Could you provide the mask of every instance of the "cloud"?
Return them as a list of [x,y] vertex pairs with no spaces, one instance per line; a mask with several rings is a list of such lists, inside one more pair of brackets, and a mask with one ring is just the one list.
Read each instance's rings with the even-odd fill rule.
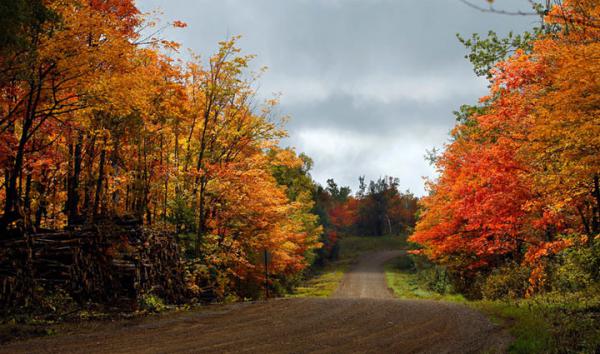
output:
[[322,183],[333,176],[340,185],[350,185],[355,191],[359,175],[364,175],[369,179],[374,179],[388,175],[399,177],[403,188],[408,189],[421,196],[424,192],[422,180],[423,176],[432,176],[434,168],[423,162],[423,143],[435,144],[437,137],[444,136],[445,132],[421,135],[399,129],[392,129],[389,135],[372,134],[361,132],[322,128],[308,128],[297,132],[288,142],[293,146],[304,146],[307,154],[313,157],[315,164],[328,167],[312,171],[313,178]]
[[484,79],[471,76],[462,77],[458,75],[442,75],[404,76],[372,75],[334,82],[321,80],[314,77],[283,77],[271,78],[268,87],[261,86],[260,94],[266,97],[274,93],[282,95],[282,102],[291,105],[305,103],[323,102],[341,95],[352,97],[357,104],[364,102],[375,102],[383,104],[389,104],[402,101],[411,101],[417,103],[434,103],[441,100],[445,100],[453,96],[461,96],[479,94],[487,83]]
[[[259,97],[269,97],[274,93],[282,93],[280,112],[291,117],[288,127],[290,137],[282,142],[308,154],[315,160],[313,175],[320,183],[333,178],[356,189],[358,176],[364,174],[370,179],[385,175],[398,176],[401,180],[401,188],[409,188],[421,196],[424,192],[421,176],[433,176],[433,170],[423,158],[427,149],[443,146],[454,123],[452,112],[462,104],[475,102],[486,91],[486,82],[473,74],[470,64],[464,58],[465,50],[456,39],[455,34],[487,33],[491,29],[503,34],[511,30],[518,32],[531,27],[535,19],[519,16],[503,16],[478,12],[455,0],[219,0],[143,0],[138,5],[145,11],[158,7],[162,8],[168,20],[178,19],[190,24],[186,29],[165,31],[165,35],[180,42],[206,58],[217,49],[217,43],[229,36],[243,34],[240,45],[245,53],[257,54],[252,68],[268,66],[269,70],[260,81]],[[495,6],[512,10],[529,8],[526,0],[504,0]]]

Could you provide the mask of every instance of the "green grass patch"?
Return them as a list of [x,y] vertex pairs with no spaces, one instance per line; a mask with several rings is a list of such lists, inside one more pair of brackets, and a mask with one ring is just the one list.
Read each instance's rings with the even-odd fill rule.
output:
[[459,302],[480,311],[489,317],[491,321],[507,329],[515,339],[509,348],[509,353],[595,353],[600,351],[600,298],[597,291],[591,290],[579,293],[549,293],[528,299],[506,300],[487,300],[469,301],[459,294],[441,293],[431,289],[432,282],[430,269],[417,273],[409,256],[402,256],[387,263],[385,269],[387,283],[397,297],[407,299],[427,299]]
[[492,322],[500,325],[508,329],[510,333],[515,339],[509,348],[509,353],[548,353],[552,351],[551,345],[551,329],[546,318],[544,311],[540,308],[528,306],[525,300],[517,302],[487,301],[483,300],[468,302],[468,305],[480,311],[488,316]]
[[415,270],[408,256],[402,256],[392,260],[385,265],[385,275],[388,286],[393,292],[396,297],[404,299],[426,299],[441,300],[457,302],[464,302],[466,301],[462,295],[448,293],[442,294],[429,289],[423,284],[423,280]]
[[302,285],[295,288],[293,293],[286,296],[288,297],[329,297],[336,290],[348,267],[348,264],[341,264],[330,264],[311,277],[306,280]]
[[507,301],[487,301],[483,300],[468,302],[470,306],[479,310],[496,322],[507,328],[515,339],[509,349],[509,353],[600,353],[600,299],[597,291],[589,290],[584,292],[564,293],[549,293],[538,295],[532,298]]
[[316,270],[304,281],[299,286],[295,288],[293,293],[286,295],[286,297],[329,297],[335,292],[344,275],[362,253],[380,250],[389,250],[400,249],[406,247],[406,236],[389,236],[369,237],[347,236],[339,239],[339,244],[340,250],[338,259],[329,263],[322,268]]

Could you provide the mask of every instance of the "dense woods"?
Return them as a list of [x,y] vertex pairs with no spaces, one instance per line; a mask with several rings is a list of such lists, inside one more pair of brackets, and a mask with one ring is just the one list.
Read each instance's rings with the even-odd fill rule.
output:
[[[417,200],[412,194],[399,192],[399,180],[386,177],[366,184],[363,177],[357,195],[331,181],[323,188],[310,178],[311,158],[279,146],[279,140],[286,136],[282,119],[273,114],[276,99],[259,102],[255,88],[259,75],[247,69],[254,56],[242,54],[236,44],[237,36],[221,43],[218,52],[204,59],[194,54],[189,61],[172,59],[180,45],[160,37],[161,28],[139,12],[132,1],[16,1],[3,9],[11,19],[2,31],[2,116],[0,122],[1,201],[4,210],[0,216],[2,297],[4,306],[32,304],[59,288],[80,303],[90,300],[115,303],[155,296],[170,302],[222,299],[231,295],[246,299],[262,296],[264,286],[279,294],[294,286],[305,268],[334,257],[337,241],[343,234],[381,235],[407,233],[413,228]],[[186,27],[184,23],[176,21],[167,26]]]
[[457,114],[457,124],[443,153],[434,159],[440,177],[428,183],[429,195],[422,200],[420,218],[410,240],[423,247],[416,252],[445,267],[459,287],[477,297],[501,298],[530,296],[547,291],[563,292],[592,290],[598,285],[600,258],[600,80],[600,7],[596,1],[572,0],[557,3],[547,9],[540,7],[544,25],[530,33],[501,40],[494,34],[485,40],[477,36],[463,41],[472,52],[469,56],[477,72],[490,77],[490,93],[474,106],[463,106]]
[[329,179],[325,187],[317,186],[316,193],[316,212],[319,216],[325,231],[322,241],[325,246],[320,255],[327,255],[334,258],[336,253],[336,240],[345,235],[359,235],[371,237],[399,235],[409,235],[414,229],[418,198],[408,191],[401,192],[399,188],[400,182],[398,178],[390,177],[383,177],[367,183],[362,175],[359,179],[359,189],[354,195],[348,186],[338,186],[334,179]]
[[[259,296],[258,285],[264,282],[263,252],[269,252],[270,282],[283,282],[309,265],[321,233],[317,216],[312,213],[313,184],[305,161],[292,150],[278,148],[278,140],[286,135],[279,118],[271,112],[277,100],[259,102],[254,87],[258,74],[247,69],[252,56],[242,55],[233,38],[221,43],[218,52],[204,60],[197,56],[186,62],[168,56],[178,50],[178,44],[159,37],[161,28],[139,13],[132,0],[14,1],[3,5],[2,51],[0,62],[0,170],[0,201],[4,209],[0,217],[0,231],[4,253],[12,247],[25,247],[4,260],[0,274],[5,291],[25,277],[50,289],[55,285],[39,273],[47,252],[35,251],[42,243],[51,248],[62,242],[64,256],[53,258],[67,278],[82,265],[75,262],[81,252],[98,253],[114,268],[124,261],[142,272],[145,264],[138,251],[159,251],[139,228],[138,235],[130,234],[132,224],[159,231],[175,251],[169,257],[172,269],[185,279],[185,291],[191,299],[209,291],[215,299],[231,293],[253,297]],[[78,239],[88,234],[87,247],[76,246],[67,239]],[[144,295],[154,284],[136,287]],[[176,21],[167,25],[182,28],[186,24]]]

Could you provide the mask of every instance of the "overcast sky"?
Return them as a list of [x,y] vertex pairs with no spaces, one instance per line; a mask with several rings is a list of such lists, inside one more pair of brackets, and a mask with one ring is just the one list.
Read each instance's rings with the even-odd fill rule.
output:
[[[166,32],[164,36],[179,42],[205,58],[215,52],[218,42],[236,34],[244,36],[239,43],[245,54],[257,54],[253,67],[268,66],[268,71],[260,81],[259,96],[269,98],[274,93],[282,93],[279,113],[292,117],[287,126],[290,137],[282,142],[308,154],[314,161],[313,178],[323,185],[328,178],[334,178],[340,185],[349,185],[355,192],[359,175],[366,175],[367,180],[386,175],[399,176],[402,189],[408,189],[419,196],[424,194],[422,176],[433,176],[433,168],[423,159],[427,149],[443,146],[454,123],[452,112],[462,104],[476,102],[479,97],[485,94],[487,82],[475,76],[468,61],[464,58],[465,50],[456,38],[456,32],[467,36],[474,32],[485,33],[490,30],[505,34],[510,30],[520,32],[533,27],[535,18],[486,14],[467,7],[457,0],[136,0],[142,12],[161,9],[165,21],[180,20],[187,23],[189,27]],[[497,8],[529,10],[527,0],[496,0]],[[482,5],[487,3],[483,0],[471,0]]]

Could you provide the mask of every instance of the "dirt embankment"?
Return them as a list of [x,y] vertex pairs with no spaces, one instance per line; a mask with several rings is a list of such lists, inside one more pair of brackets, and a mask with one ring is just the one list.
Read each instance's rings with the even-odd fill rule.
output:
[[363,255],[355,267],[346,274],[339,288],[331,299],[285,299],[221,306],[202,311],[142,321],[100,325],[95,329],[80,333],[14,343],[0,348],[1,353],[198,353],[242,352],[253,353],[304,353],[308,352],[331,353],[365,352],[374,353],[463,353],[504,352],[510,340],[508,335],[492,324],[481,314],[464,306],[443,302],[394,299],[385,282],[383,265],[387,260],[401,255],[401,251],[385,251]]

